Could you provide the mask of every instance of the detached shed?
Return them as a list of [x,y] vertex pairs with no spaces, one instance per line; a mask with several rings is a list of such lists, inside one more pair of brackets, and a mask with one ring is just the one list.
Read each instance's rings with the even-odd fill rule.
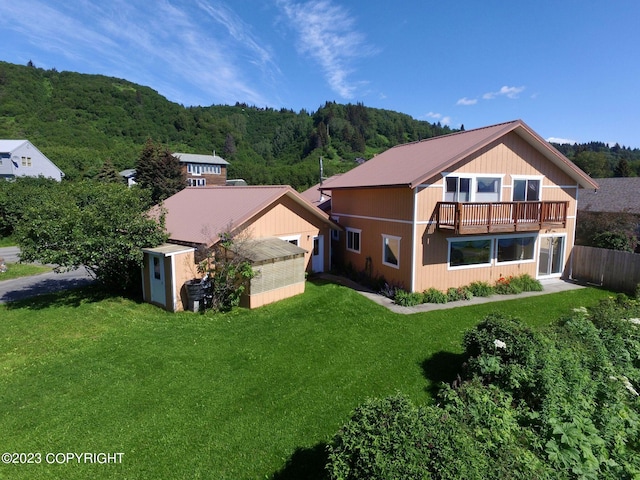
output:
[[305,255],[307,251],[289,242],[273,237],[269,237],[247,241],[245,247],[245,255],[250,262],[256,275],[252,278],[249,288],[241,300],[241,305],[248,308],[255,308],[287,298],[304,292],[305,286]]
[[195,270],[194,252],[196,248],[166,243],[155,248],[142,249],[144,254],[142,271],[143,283],[143,297],[144,301],[157,305],[171,312],[184,310],[187,303],[183,286],[186,281],[192,278]]

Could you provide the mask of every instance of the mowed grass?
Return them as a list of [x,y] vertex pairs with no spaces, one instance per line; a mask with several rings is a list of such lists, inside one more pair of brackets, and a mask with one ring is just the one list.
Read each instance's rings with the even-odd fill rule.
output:
[[37,275],[43,273],[50,272],[52,268],[44,265],[15,263],[6,263],[7,270],[4,272],[0,272],[0,282],[21,277]]
[[[0,306],[0,452],[41,452],[42,464],[0,465],[0,478],[35,479],[127,478],[132,479],[265,479],[323,478],[324,446],[356,406],[368,398],[403,392],[418,402],[430,402],[433,388],[440,380],[449,380],[459,367],[462,334],[492,311],[516,315],[533,325],[544,325],[580,306],[590,306],[610,293],[594,288],[406,316],[395,314],[344,287],[322,282],[307,284],[306,294],[252,311],[240,309],[225,315],[168,314],[153,306],[126,299],[104,297],[92,290],[81,290]],[[121,464],[46,464],[46,452],[124,452]]]

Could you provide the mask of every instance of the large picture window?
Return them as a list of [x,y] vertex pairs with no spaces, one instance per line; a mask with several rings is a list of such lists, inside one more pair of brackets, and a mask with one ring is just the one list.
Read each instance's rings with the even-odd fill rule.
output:
[[400,250],[400,237],[384,235],[382,236],[383,244],[383,264],[394,267],[399,268]]
[[497,262],[516,262],[533,261],[535,253],[535,236],[525,236],[521,237],[502,237],[497,239]]
[[475,240],[450,241],[449,246],[449,267],[490,265],[491,261],[492,239],[473,239]]
[[346,238],[347,242],[346,246],[347,250],[355,252],[360,254],[360,238],[361,230],[346,228]]

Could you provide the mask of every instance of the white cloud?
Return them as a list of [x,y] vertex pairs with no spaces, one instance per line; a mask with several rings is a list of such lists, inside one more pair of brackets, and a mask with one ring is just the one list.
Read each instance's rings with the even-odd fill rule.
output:
[[461,105],[466,106],[473,105],[477,104],[478,99],[468,99],[467,97],[463,97],[457,101],[456,105]]
[[484,94],[482,98],[486,100],[490,100],[500,96],[505,96],[510,99],[517,99],[520,93],[525,90],[524,86],[519,87],[515,87],[503,86],[499,91],[495,92],[489,92]]
[[430,112],[426,114],[425,117],[428,118],[439,120],[442,118],[442,114],[433,112]]
[[366,44],[365,37],[355,27],[355,19],[351,17],[348,11],[340,5],[335,5],[331,0],[311,1],[302,3],[291,0],[278,0],[277,4],[282,8],[292,26],[298,33],[298,49],[301,54],[310,56],[318,62],[330,87],[342,97],[348,99],[353,98],[358,85],[363,82],[355,82],[349,78],[354,73],[353,60],[372,55],[375,51]]

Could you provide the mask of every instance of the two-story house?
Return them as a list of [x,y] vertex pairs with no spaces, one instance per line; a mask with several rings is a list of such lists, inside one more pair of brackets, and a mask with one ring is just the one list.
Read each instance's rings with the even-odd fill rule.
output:
[[175,153],[172,155],[179,159],[182,168],[186,175],[187,181],[187,186],[192,187],[217,186],[226,185],[228,162],[214,153],[213,155],[208,155],[184,153]]
[[0,140],[0,179],[4,178],[10,180],[19,177],[35,177],[42,176],[60,181],[64,177],[64,173],[50,160],[31,143],[27,140]]
[[502,276],[528,274],[535,278],[562,276],[574,243],[578,192],[581,187],[594,189],[598,186],[591,178],[520,120],[496,125],[396,146],[337,178],[324,188],[331,191],[331,218],[346,230],[340,233],[338,253],[345,265],[379,276],[410,291],[422,291],[431,287],[444,290],[478,281],[494,282]]

